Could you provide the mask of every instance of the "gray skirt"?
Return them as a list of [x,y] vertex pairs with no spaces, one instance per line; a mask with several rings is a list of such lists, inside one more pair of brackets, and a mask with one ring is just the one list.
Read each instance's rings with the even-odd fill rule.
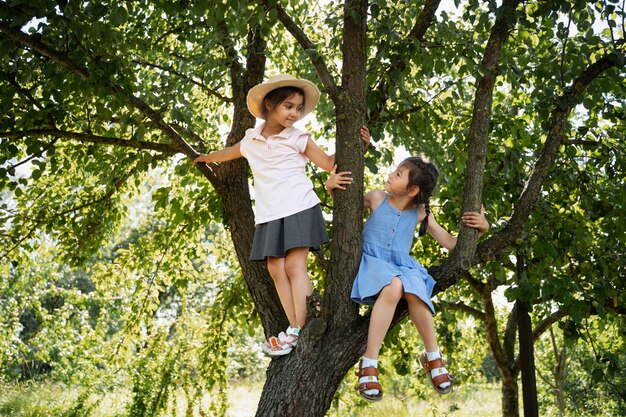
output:
[[328,236],[326,231],[325,224],[319,204],[310,208],[286,217],[257,225],[255,232],[250,259],[260,261],[264,260],[268,257],[277,257],[282,258],[286,257],[287,251],[294,248],[307,247],[311,250],[318,250],[322,244],[328,242]]

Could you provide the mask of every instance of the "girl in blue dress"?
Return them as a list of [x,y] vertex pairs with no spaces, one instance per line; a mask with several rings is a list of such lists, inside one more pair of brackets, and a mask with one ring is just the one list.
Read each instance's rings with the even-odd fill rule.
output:
[[[409,157],[399,164],[396,170],[390,174],[383,190],[374,189],[364,195],[364,208],[372,213],[365,223],[363,235],[363,254],[357,275],[354,282],[351,297],[355,302],[372,306],[366,351],[359,364],[357,389],[362,397],[370,402],[382,400],[383,391],[378,379],[378,354],[384,338],[390,326],[398,302],[402,299],[407,300],[410,317],[424,343],[425,351],[419,358],[422,366],[433,386],[439,393],[446,394],[452,390],[452,377],[446,369],[438,349],[433,320],[434,308],[430,299],[435,282],[424,267],[410,255],[415,230],[420,221],[419,235],[423,235],[426,231],[446,249],[453,250],[457,239],[441,227],[430,212],[430,199],[438,179],[438,171],[432,163],[422,157]],[[489,229],[482,207],[480,212],[466,212],[461,219],[466,226],[477,229],[480,236]],[[349,171],[337,173],[333,170],[325,186],[332,194],[334,189],[343,189],[352,182]]]

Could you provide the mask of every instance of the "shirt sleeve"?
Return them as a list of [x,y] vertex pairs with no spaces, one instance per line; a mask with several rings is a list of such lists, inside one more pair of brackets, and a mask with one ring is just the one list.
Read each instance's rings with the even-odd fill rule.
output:
[[247,153],[249,141],[249,139],[248,135],[247,135],[243,137],[240,142],[240,151],[243,157],[247,159]]
[[310,139],[312,135],[308,132],[300,132],[295,141],[295,144],[300,153],[304,153],[306,149],[309,137]]

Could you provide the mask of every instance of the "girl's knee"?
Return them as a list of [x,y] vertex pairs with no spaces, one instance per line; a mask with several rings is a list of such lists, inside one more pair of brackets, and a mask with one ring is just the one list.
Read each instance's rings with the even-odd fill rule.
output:
[[428,313],[433,314],[432,313],[429,306],[421,299],[420,298],[413,294],[406,293],[402,296],[407,302],[410,309],[414,309],[417,311],[427,311]]
[[399,278],[394,277],[388,285],[384,287],[381,292],[381,296],[384,296],[392,299],[399,300],[401,299],[404,293],[404,288]]
[[280,258],[270,258],[267,262],[267,268],[270,275],[274,281],[282,279],[285,275],[285,266],[284,259]]
[[307,259],[308,251],[303,251],[299,250],[297,253],[290,252],[285,260],[284,268],[286,272],[289,277],[301,275],[307,273]]
[[286,272],[289,277],[294,277],[304,273],[306,273],[306,264],[299,264],[295,262],[288,262],[285,266],[285,270]]

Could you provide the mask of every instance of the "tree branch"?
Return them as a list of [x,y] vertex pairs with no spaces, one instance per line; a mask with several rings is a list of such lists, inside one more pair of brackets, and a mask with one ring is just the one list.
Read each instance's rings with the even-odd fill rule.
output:
[[[493,92],[497,75],[497,63],[502,49],[512,26],[515,21],[515,12],[520,0],[504,0],[499,9],[486,46],[481,65],[484,70],[484,74],[478,81],[474,99],[472,119],[468,139],[468,159],[466,164],[464,189],[462,203],[462,212],[476,211],[480,209],[487,148],[489,137],[489,128],[492,112]],[[450,256],[437,267],[431,269],[431,274],[438,282],[434,290],[434,294],[452,285],[457,282],[461,273],[476,264],[474,257],[477,250],[476,243],[478,238],[476,230],[461,224],[457,243]]]
[[224,96],[218,92],[210,88],[204,84],[194,79],[194,78],[174,69],[172,67],[155,64],[142,60],[135,59],[130,62],[140,65],[148,67],[156,68],[174,75],[197,86],[209,96],[213,96],[226,103],[231,103],[234,101],[232,99]]
[[624,66],[625,56],[612,53],[603,57],[591,65],[573,82],[571,86],[558,100],[552,114],[545,144],[521,195],[517,202],[513,213],[507,225],[501,230],[479,244],[473,264],[482,263],[496,257],[516,240],[522,231],[524,226],[540,196],[540,192],[559,151],[559,147],[566,142],[567,124],[569,115],[587,86],[601,74],[612,67]]
[[6,80],[15,88],[17,92],[24,96],[28,102],[41,111],[45,113],[50,126],[55,126],[55,121],[53,117],[45,109],[37,99],[25,88],[18,83],[16,79],[14,74],[11,74],[2,72],[1,74],[2,78]]
[[[173,127],[164,121],[160,114],[139,98],[135,96],[130,92],[119,86],[108,82],[100,81],[99,84],[103,87],[107,88],[111,94],[119,94],[123,95],[130,106],[136,109],[143,115],[151,120],[157,128],[161,130],[165,135],[178,145],[177,149],[191,159],[193,159],[199,155],[182,137]],[[10,39],[33,50],[41,55],[50,59],[72,73],[86,79],[90,79],[90,72],[67,56],[49,47],[41,42],[37,38],[25,34],[18,29],[9,26],[3,22],[0,22],[0,31]],[[195,167],[200,170],[207,178],[213,182],[215,181],[215,176],[209,167],[205,164],[200,164]]]
[[517,333],[518,324],[518,305],[516,302],[513,307],[509,313],[505,330],[503,338],[503,350],[505,353],[507,359],[507,363],[511,363],[514,359],[515,345]]
[[304,32],[294,21],[278,2],[266,0],[261,0],[261,3],[266,7],[267,11],[274,9],[278,12],[277,18],[292,35],[301,46],[308,54],[315,69],[330,98],[336,105],[339,98],[339,89],[331,75],[326,65],[318,48],[307,36]]
[[463,312],[481,321],[482,322],[486,322],[486,317],[484,312],[480,310],[461,302],[451,303],[445,301],[440,303],[443,307],[444,305],[447,310],[459,311]]
[[26,21],[36,17],[38,17],[36,11],[32,8],[25,4],[18,4],[14,6],[8,6],[5,1],[0,4],[0,12],[4,13],[14,19],[17,18]]
[[[220,43],[227,57],[227,65],[230,71],[230,80],[233,90],[233,101],[235,104],[235,109],[236,117],[233,118],[233,126],[231,131],[227,138],[227,145],[232,145],[241,140],[243,133],[247,127],[254,126],[255,121],[253,117],[245,106],[247,94],[249,90],[252,86],[262,82],[266,62],[265,53],[266,43],[260,32],[260,28],[250,29],[248,33],[248,39],[246,56],[247,60],[248,68],[246,68],[239,62],[237,49],[235,44],[231,38],[225,20],[221,19],[217,24],[217,32]],[[243,106],[239,107],[240,102]],[[244,74],[243,78],[240,74]]]
[[405,40],[408,41],[422,41],[428,29],[434,20],[435,14],[440,4],[441,0],[426,0],[421,13],[416,19],[416,21],[413,27],[407,36]]
[[56,129],[35,129],[31,130],[8,132],[1,132],[0,137],[11,139],[18,139],[26,137],[53,137],[61,139],[68,139],[77,141],[83,143],[91,143],[103,145],[110,145],[145,150],[150,150],[160,152],[167,155],[174,155],[183,152],[172,144],[165,144],[153,142],[127,140],[115,137],[108,137],[69,131],[64,131]]
[[89,78],[89,73],[86,69],[74,62],[65,55],[50,48],[31,36],[24,33],[18,28],[12,27],[3,22],[0,21],[0,33],[2,33],[8,38],[31,49],[39,54],[52,60],[71,72],[78,75],[82,78],[87,79]]
[[561,319],[569,315],[567,311],[563,309],[559,309],[543,319],[542,321],[537,324],[533,330],[533,341],[537,341],[542,334],[549,329],[551,325],[557,322]]
[[464,275],[463,273],[463,278],[469,283],[471,288],[478,294],[481,294],[484,289],[486,285],[486,284],[475,278],[468,272],[470,271],[465,271]]
[[[484,74],[478,81],[473,106],[473,111],[468,140],[468,158],[466,163],[464,188],[462,203],[462,212],[479,211],[482,197],[482,191],[490,124],[492,113],[493,92],[498,72],[498,61],[502,50],[512,27],[516,21],[516,10],[520,0],[504,0],[497,12],[497,16],[489,37],[480,66],[484,69]],[[478,237],[477,231],[461,224],[458,240],[450,258],[462,260],[466,262],[474,257]]]
[[135,166],[115,181],[115,183],[102,196],[75,206],[65,210],[50,213],[43,210],[39,210],[37,216],[31,220],[32,224],[26,230],[26,232],[20,230],[20,237],[11,247],[6,249],[3,253],[0,253],[0,260],[5,258],[21,245],[21,243],[31,238],[40,225],[46,221],[45,219],[62,217],[91,206],[103,203],[109,200],[137,170],[137,166]]
[[341,92],[338,97],[333,97],[337,121],[336,128],[336,161],[339,170],[347,170],[352,172],[353,186],[335,193],[332,224],[333,230],[333,239],[331,243],[331,267],[327,273],[325,284],[325,297],[322,309],[333,329],[344,329],[358,317],[358,306],[353,303],[345,303],[351,291],[353,280],[357,273],[362,254],[364,154],[364,149],[358,135],[359,128],[366,123],[366,107],[367,23],[368,0],[345,0],[343,7],[343,25],[341,39],[342,59],[345,64],[341,67]]
[[[403,110],[403,111],[396,113],[391,113],[387,116],[383,117],[378,116],[380,113],[381,107],[377,107],[372,114],[375,115],[375,123],[385,123],[390,121],[397,120],[404,118],[409,115],[416,113],[420,111],[428,105],[435,101],[439,96],[451,89],[451,88],[464,81],[467,77],[448,84],[437,92],[432,96],[424,101],[423,103]],[[373,116],[370,119],[370,121],[374,120]]]
[[53,148],[58,139],[56,137],[55,139],[42,148],[37,152],[33,154],[32,154],[24,160],[9,166],[6,170],[13,170],[20,166],[25,164],[32,160],[33,160],[39,157],[45,153],[49,151],[49,149]]
[[[389,96],[389,89],[395,87],[388,82],[391,78],[390,74],[395,71],[404,72],[408,65],[408,61],[409,55],[398,55],[408,59],[399,59],[389,66],[385,72],[385,76],[381,77],[381,81],[377,89],[378,95],[380,99],[375,108],[370,115],[370,124],[384,123],[388,118],[380,119],[380,114],[384,108]],[[404,45],[423,41],[426,33],[434,19],[436,11],[440,4],[440,0],[427,0],[421,12],[417,17],[414,26],[404,39],[400,44]],[[420,109],[418,108],[413,108],[402,113],[409,114]]]

